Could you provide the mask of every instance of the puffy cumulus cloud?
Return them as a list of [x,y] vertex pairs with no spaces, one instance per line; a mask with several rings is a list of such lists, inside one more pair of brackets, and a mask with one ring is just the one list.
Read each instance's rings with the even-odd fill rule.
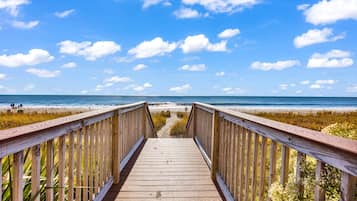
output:
[[54,15],[59,18],[65,18],[74,13],[75,11],[75,9],[68,9],[70,10],[65,10],[61,12],[55,12]]
[[1,66],[12,67],[17,67],[25,65],[35,65],[52,61],[54,57],[50,55],[50,53],[45,50],[39,49],[32,49],[26,54],[21,53],[10,55],[0,55],[0,64]]
[[139,59],[152,57],[157,56],[161,56],[170,53],[176,49],[177,47],[177,43],[173,42],[171,43],[167,41],[164,41],[161,37],[157,37],[150,41],[144,41],[139,44],[134,48],[130,49],[128,52],[129,54],[134,56],[134,57]]
[[178,69],[185,71],[205,71],[206,69],[206,65],[204,64],[196,64],[192,65],[184,65]]
[[295,37],[294,42],[295,47],[300,48],[311,45],[320,43],[331,42],[345,38],[345,34],[342,34],[336,35],[333,33],[333,29],[329,28],[326,28],[322,29],[313,29],[309,30],[305,33],[302,34],[302,35]]
[[221,90],[226,94],[231,95],[236,94],[240,94],[245,93],[243,92],[245,91],[240,88],[234,87],[236,88],[230,87],[226,87]]
[[191,89],[191,85],[189,84],[186,84],[179,86],[172,87],[168,90],[178,93],[185,93]]
[[208,38],[204,35],[203,34],[199,34],[199,35],[188,36],[183,42],[180,47],[182,49],[183,53],[187,53],[203,51],[205,50],[207,51],[218,52],[222,52],[227,51],[227,46],[226,48],[227,42],[228,41],[222,41],[218,43],[211,43]]
[[144,8],[148,8],[148,7],[160,4],[166,6],[171,6],[171,2],[167,0],[144,0],[143,3],[142,7]]
[[61,72],[58,70],[51,71],[46,69],[30,68],[25,71],[27,72],[41,78],[53,78],[59,76]]
[[132,70],[136,71],[140,71],[148,67],[146,66],[148,65],[142,64],[138,64],[132,68],[134,69]]
[[202,16],[198,11],[190,8],[183,8],[176,10],[173,14],[177,17],[175,18],[182,19],[198,18]]
[[350,58],[351,54],[350,52],[336,49],[334,49],[324,54],[318,53],[314,53],[310,58],[307,65],[308,68],[340,68],[352,66],[354,62],[352,58]]
[[297,60],[283,60],[285,61],[268,62],[264,62],[256,61],[251,64],[251,68],[253,69],[266,71],[275,70],[281,70],[292,67],[300,65],[300,62]]
[[310,6],[306,6],[304,9],[304,14],[307,22],[308,22],[315,25],[328,24],[335,23],[336,21],[343,20],[351,19],[353,20],[357,20],[357,1],[355,0],[322,0]]
[[226,29],[217,35],[219,36],[217,37],[222,38],[230,38],[235,36],[239,34],[240,34],[240,30],[238,29]]
[[211,12],[218,13],[232,13],[241,11],[245,9],[253,6],[259,3],[259,1],[257,0],[182,0],[182,3],[186,5],[198,5],[202,6],[207,10]]
[[19,7],[23,5],[29,4],[31,2],[28,0],[0,0],[0,9],[3,9],[10,13],[13,16],[17,16],[19,11]]
[[104,81],[104,83],[116,83],[125,82],[129,82],[132,80],[128,77],[112,76],[113,77],[106,78]]
[[79,42],[72,41],[68,40],[64,41],[62,41],[57,44],[60,48],[60,53],[79,56],[83,56],[86,60],[93,61],[106,56],[114,54],[119,51],[121,50],[121,46],[113,41],[98,41],[93,43],[89,41]]
[[77,66],[78,65],[74,62],[70,62],[65,64],[64,64],[60,67],[64,68],[68,68],[66,69],[72,68],[76,68]]
[[37,26],[38,24],[39,26],[39,21],[35,20],[36,21],[31,21],[27,22],[19,21],[16,20],[11,22],[11,26],[15,27],[13,28],[24,29],[31,29]]
[[0,80],[4,80],[6,78],[6,74],[4,74],[0,73]]
[[221,77],[225,75],[225,72],[221,71],[222,72],[216,72],[216,74],[215,75],[219,77]]

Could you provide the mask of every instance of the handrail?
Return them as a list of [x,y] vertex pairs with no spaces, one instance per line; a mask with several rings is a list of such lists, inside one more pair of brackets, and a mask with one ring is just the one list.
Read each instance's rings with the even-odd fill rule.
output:
[[[33,200],[37,201],[45,197],[50,201],[54,199],[56,189],[58,200],[102,200],[104,196],[113,183],[118,183],[121,170],[143,139],[149,137],[155,137],[152,120],[146,101],[136,103],[87,112],[47,121],[0,131],[0,187],[12,185],[10,200]],[[13,168],[13,173],[10,174],[10,169],[3,173],[1,172],[3,164]],[[23,175],[31,175],[31,180],[27,180]],[[39,181],[46,177],[46,185]],[[3,188],[0,188],[0,201],[3,192]],[[30,190],[24,190],[25,183]],[[58,178],[58,182],[54,184],[54,178]],[[40,162],[46,160],[46,165]],[[24,192],[32,193],[24,195]]]
[[[212,179],[217,180],[219,184],[223,184],[222,188],[230,192],[231,197],[226,198],[231,199],[245,200],[252,197],[262,200],[271,200],[267,196],[267,190],[276,180],[278,175],[280,174],[280,184],[284,186],[288,182],[289,168],[289,161],[296,158],[297,162],[295,167],[296,171],[295,176],[299,191],[299,194],[303,193],[303,181],[304,177],[303,170],[306,156],[314,158],[317,164],[315,172],[317,181],[319,181],[324,169],[325,163],[341,170],[341,200],[354,200],[354,191],[357,180],[357,141],[347,139],[335,136],[323,134],[323,133],[247,114],[220,108],[202,103],[194,103],[190,116],[197,119],[189,120],[186,127],[189,135],[194,137],[198,144],[208,157],[207,161],[211,169],[211,173]],[[315,200],[319,200],[325,197],[325,191],[318,185],[316,185],[315,194]],[[280,173],[276,172],[278,163],[277,156],[281,153],[281,162]],[[297,151],[297,157],[293,155],[290,149]],[[269,167],[264,166],[267,161],[269,162]],[[270,150],[267,152],[268,146]]]

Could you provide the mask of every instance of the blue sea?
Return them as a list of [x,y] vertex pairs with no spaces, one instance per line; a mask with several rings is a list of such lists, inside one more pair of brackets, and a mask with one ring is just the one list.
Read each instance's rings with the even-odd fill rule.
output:
[[104,96],[82,95],[0,95],[0,107],[6,107],[13,103],[18,104],[22,104],[26,107],[81,107],[118,105],[131,103],[139,101],[146,101],[150,104],[153,105],[165,103],[173,103],[181,105],[189,105],[195,102],[201,102],[214,105],[225,106],[261,107],[286,107],[323,108],[332,108],[330,107],[339,108],[357,108],[357,97],[274,97],[252,96]]

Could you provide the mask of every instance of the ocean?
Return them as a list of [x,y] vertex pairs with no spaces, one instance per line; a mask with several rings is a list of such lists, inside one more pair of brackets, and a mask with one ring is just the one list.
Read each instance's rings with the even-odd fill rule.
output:
[[288,107],[321,108],[357,108],[357,97],[274,97],[252,96],[105,96],[83,95],[0,95],[0,107],[8,107],[11,103],[19,104],[23,104],[24,107],[82,107],[105,106],[126,104],[141,101],[146,101],[152,105],[167,103],[174,103],[180,105],[189,105],[195,102],[201,102],[221,106],[231,106],[254,107]]

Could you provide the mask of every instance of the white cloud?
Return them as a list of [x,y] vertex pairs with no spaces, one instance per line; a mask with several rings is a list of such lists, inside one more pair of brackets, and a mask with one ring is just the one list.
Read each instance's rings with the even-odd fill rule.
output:
[[172,87],[168,90],[178,93],[184,93],[191,89],[191,88],[190,84],[185,84],[181,86]]
[[251,64],[251,68],[253,69],[266,71],[273,70],[281,70],[292,67],[300,65],[300,62],[297,60],[283,60],[285,61],[280,61],[269,63],[271,62],[264,62],[256,61]]
[[171,6],[171,2],[167,0],[144,0],[143,6],[141,7],[146,8],[147,8],[151,6],[158,5],[156,4],[161,4],[165,6]]
[[85,57],[85,59],[90,61],[94,61],[99,58],[114,54],[119,51],[121,50],[121,46],[113,41],[98,41],[93,43],[89,41],[79,42],[72,41],[68,40],[61,42],[57,44],[60,48],[60,53]]
[[177,18],[182,19],[198,18],[201,17],[201,14],[196,10],[189,8],[181,8],[181,9],[174,11],[174,14]]
[[310,23],[315,25],[326,24],[330,24],[340,20],[345,20],[350,19],[357,20],[357,1],[355,0],[323,0],[307,8],[305,8],[304,14],[306,18],[306,21]]
[[17,67],[25,65],[35,65],[52,61],[55,58],[49,54],[46,50],[38,49],[31,49],[27,54],[17,53],[19,54],[7,55],[0,55],[0,64],[1,66],[12,67]]
[[221,77],[225,75],[225,72],[221,71],[222,72],[216,72],[216,74],[214,75]]
[[310,81],[308,80],[303,80],[305,81],[300,81],[301,86],[302,85],[306,85],[310,84]]
[[164,55],[173,51],[177,48],[177,44],[174,42],[171,43],[167,41],[164,41],[161,37],[157,37],[150,41],[146,41],[142,42],[136,46],[136,47],[129,50],[128,53],[136,58],[147,58],[156,56],[160,56]]
[[73,9],[68,9],[70,10],[66,10],[61,12],[56,12],[53,14],[59,18],[63,18],[67,17],[76,11]]
[[133,86],[133,90],[136,91],[143,91],[148,88],[151,88],[152,86],[152,84],[151,84],[147,82],[142,85],[137,86]]
[[303,10],[301,11],[308,9],[306,8],[310,7],[310,4],[301,4],[297,6],[297,10],[301,10],[299,11]]
[[146,66],[148,65],[142,64],[138,64],[132,68],[134,69],[132,70],[136,71],[140,71],[148,67]]
[[222,38],[230,38],[235,36],[239,34],[240,34],[240,30],[238,29],[226,29],[217,35],[219,36],[217,37]]
[[311,45],[320,43],[331,42],[342,39],[345,37],[345,34],[334,35],[333,30],[334,29],[329,28],[325,28],[323,29],[313,29],[309,30],[305,33],[299,36],[295,37],[294,42],[295,47],[300,48]]
[[34,75],[38,77],[45,78],[52,78],[56,77],[60,75],[60,71],[58,70],[51,71],[46,69],[30,68],[25,71],[27,72]]
[[4,74],[0,73],[0,80],[4,80],[6,78],[6,74]]
[[20,21],[14,20],[16,21],[12,21],[11,24],[14,28],[23,29],[31,29],[35,27],[39,24],[39,21],[35,20],[36,21],[32,21],[26,22]]
[[13,16],[18,16],[19,6],[27,4],[31,3],[30,2],[29,0],[0,0],[0,9],[4,9],[8,12]]
[[26,91],[33,91],[31,90],[35,89],[35,85],[33,84],[27,84],[24,88],[23,90]]
[[205,50],[208,51],[216,52],[220,52],[227,51],[227,46],[226,48],[227,41],[222,41],[218,43],[212,44],[206,36],[202,34],[197,35],[191,36],[186,37],[186,38],[181,46],[180,46],[183,52],[186,53],[197,52]]
[[185,71],[205,71],[206,69],[206,65],[204,64],[197,64],[193,65],[184,65],[178,69]]
[[280,84],[279,87],[281,90],[287,90],[289,86],[288,84]]
[[352,86],[347,87],[346,91],[350,93],[357,93],[357,84],[353,84],[355,85],[350,85]]
[[[328,80],[317,80],[312,84],[310,86],[311,89],[321,89],[326,87],[326,84],[327,85],[333,85],[337,83],[339,81],[335,80],[331,80],[332,79]],[[327,87],[328,88],[329,88],[331,87]]]
[[230,95],[235,94],[240,94],[245,93],[243,92],[245,91],[240,88],[235,87],[237,88],[227,87],[225,88],[224,88],[221,90],[225,93]]
[[313,54],[310,58],[307,65],[308,68],[339,68],[352,66],[354,62],[352,58],[350,58],[351,54],[351,52],[334,49],[324,54],[316,53]]
[[113,76],[109,78],[106,78],[104,81],[104,83],[115,83],[124,82],[128,82],[132,80],[128,77]]
[[258,0],[182,0],[182,3],[186,5],[200,5],[204,7],[206,9],[211,12],[218,13],[232,13],[240,11],[244,10],[243,9],[251,7],[259,2]]
[[60,67],[65,68],[76,68],[77,66],[78,65],[74,62],[71,62],[64,64]]

